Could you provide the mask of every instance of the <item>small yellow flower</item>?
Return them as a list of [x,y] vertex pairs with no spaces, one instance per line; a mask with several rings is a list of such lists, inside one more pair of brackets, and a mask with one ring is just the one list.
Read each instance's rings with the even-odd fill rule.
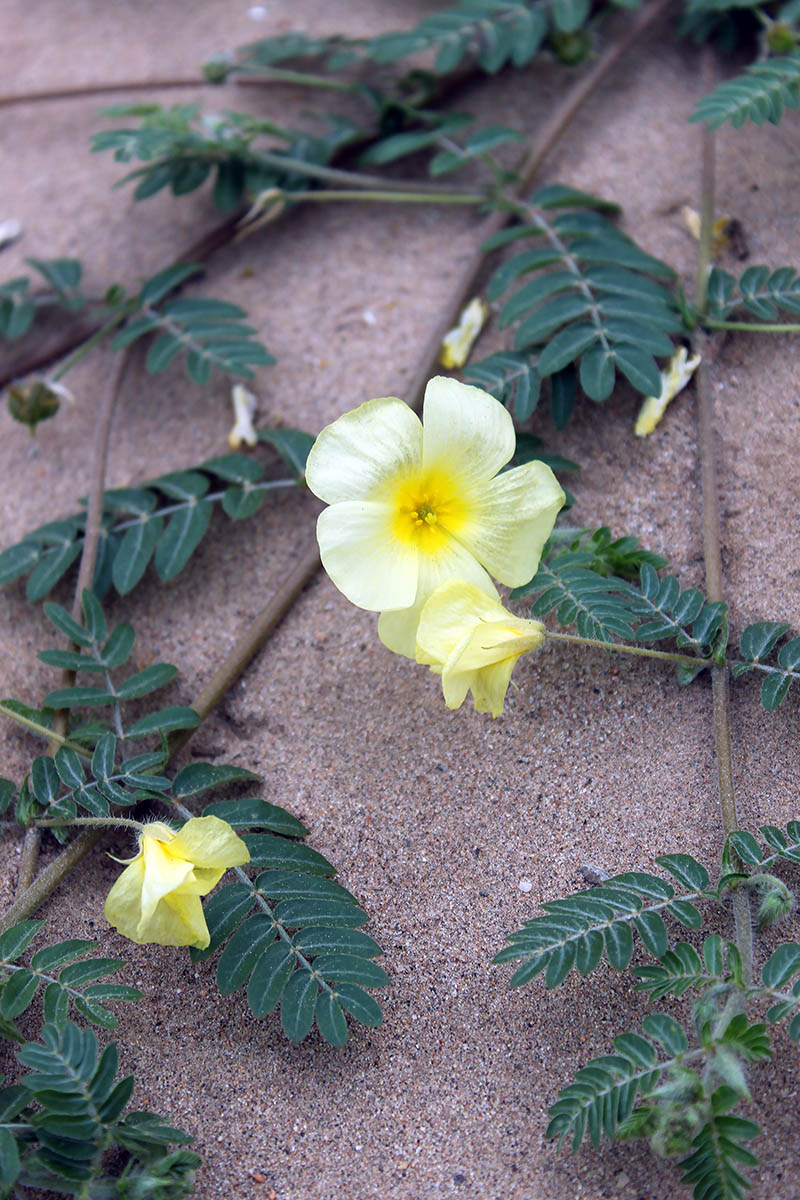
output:
[[247,863],[250,857],[246,845],[226,822],[214,816],[189,819],[177,833],[162,821],[145,825],[139,839],[139,852],[128,864],[108,895],[105,906],[105,919],[122,934],[138,944],[153,943],[161,945],[207,947],[210,939],[200,899],[214,888],[227,868]]
[[430,666],[435,673],[441,673],[444,698],[448,708],[456,709],[463,703],[468,691],[472,691],[476,712],[490,712],[495,718],[502,713],[506,693],[514,666],[521,655],[540,646],[545,639],[544,626],[539,622],[515,617],[497,601],[488,597],[472,584],[461,580],[451,580],[436,589],[423,607],[417,631],[417,661]]
[[507,586],[519,586],[535,575],[542,549],[565,497],[549,466],[535,461],[498,474],[515,450],[515,433],[509,412],[489,394],[451,379],[437,376],[427,384],[422,423],[407,405],[397,398],[373,399],[339,418],[320,433],[308,457],[305,479],[310,489],[330,506],[319,516],[317,533],[322,561],[334,584],[357,606],[382,613],[377,632],[387,648],[413,658],[419,613],[434,589],[449,578],[466,580],[493,598],[498,595],[487,571]]
[[643,437],[652,433],[662,418],[670,401],[686,387],[701,360],[701,356],[697,354],[688,359],[686,348],[681,346],[672,357],[666,369],[661,371],[662,388],[659,397],[645,397],[636,421],[634,431],[636,436]]
[[439,364],[446,369],[462,368],[467,361],[473,345],[484,325],[488,315],[488,307],[481,299],[476,297],[461,312],[457,326],[447,332],[442,341],[439,356]]

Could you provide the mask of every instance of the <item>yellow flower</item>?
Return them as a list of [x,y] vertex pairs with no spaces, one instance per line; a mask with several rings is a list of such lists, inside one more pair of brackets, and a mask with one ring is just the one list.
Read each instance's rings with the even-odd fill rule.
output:
[[506,585],[519,586],[535,574],[543,547],[565,498],[549,466],[534,461],[497,475],[515,452],[515,436],[511,415],[489,394],[451,379],[436,376],[426,387],[423,423],[399,398],[374,399],[345,414],[322,431],[308,457],[305,480],[312,491],[331,506],[321,513],[316,530],[323,564],[335,585],[357,606],[382,613],[377,630],[387,648],[412,658],[415,654],[415,634],[422,605],[440,583],[453,578],[466,580],[491,597],[498,596],[487,571]]
[[514,666],[521,655],[540,646],[545,638],[544,627],[540,622],[515,617],[497,601],[488,597],[472,584],[461,580],[451,580],[437,588],[423,607],[417,631],[417,661],[430,666],[435,673],[441,673],[445,703],[452,709],[459,708],[471,689],[476,711],[490,712],[495,718],[502,713],[506,693]]
[[246,845],[226,822],[214,816],[189,819],[177,833],[162,821],[145,825],[139,839],[139,852],[129,863],[110,891],[105,904],[105,917],[120,933],[139,944],[154,943],[163,945],[207,947],[210,939],[200,899],[214,888],[227,868],[247,863],[250,857]]
[[635,424],[634,432],[637,437],[647,436],[652,433],[662,418],[668,405],[675,396],[686,387],[701,360],[701,356],[697,354],[688,359],[686,348],[681,346],[671,358],[668,365],[661,373],[662,386],[660,396],[645,397]]

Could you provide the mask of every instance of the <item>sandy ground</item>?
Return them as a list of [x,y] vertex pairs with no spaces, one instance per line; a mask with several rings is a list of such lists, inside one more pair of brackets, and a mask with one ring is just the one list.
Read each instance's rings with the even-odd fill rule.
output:
[[[51,937],[96,936],[146,998],[124,1015],[119,1037],[124,1067],[137,1071],[136,1105],[155,1108],[194,1133],[206,1163],[196,1193],[205,1200],[467,1197],[507,1200],[594,1198],[664,1200],[677,1194],[676,1175],[642,1145],[560,1154],[543,1140],[547,1107],[574,1070],[646,1011],[628,981],[606,968],[548,994],[541,982],[509,992],[510,969],[489,966],[507,931],[537,912],[537,903],[582,887],[579,864],[648,870],[659,853],[688,849],[712,863],[720,848],[708,683],[680,692],[667,670],[552,646],[520,663],[502,720],[446,710],[435,678],[379,645],[372,615],[352,608],[324,577],[316,578],[239,684],[193,741],[191,753],[262,772],[265,795],[307,821],[313,846],[331,858],[368,913],[391,979],[380,1031],[356,1030],[346,1049],[286,1042],[274,1017],[257,1022],[239,997],[218,995],[211,962],[194,967],[182,952],[132,945],[107,930],[101,904],[118,868],[100,852],[45,906]],[[401,394],[477,235],[473,214],[343,207],[300,213],[215,259],[203,290],[243,304],[278,362],[258,375],[262,418],[313,430],[373,395]],[[81,256],[90,286],[149,274],[217,220],[206,192],[133,204],[128,190],[110,191],[121,168],[86,151],[102,103],[94,99],[10,107],[3,112],[0,216],[21,219],[25,237],[0,257],[3,279],[20,272],[23,256]],[[377,32],[428,11],[425,4],[274,3],[257,23],[242,3],[79,2],[64,5],[4,0],[5,91],[191,73],[216,50],[289,28]],[[726,584],[735,635],[751,619],[796,619],[799,562],[797,444],[800,416],[792,342],[743,336],[725,346],[714,372]],[[691,278],[693,249],[676,209],[698,198],[698,136],[686,120],[700,91],[697,52],[675,44],[671,19],[658,28],[588,106],[548,161],[542,178],[583,187],[625,203],[624,228]],[[166,588],[151,574],[132,596],[113,603],[113,618],[136,624],[138,662],[171,661],[183,672],[167,699],[188,703],[312,537],[315,501],[287,493],[236,526],[221,515],[189,568]],[[586,403],[562,435],[538,412],[531,428],[578,463],[576,521],[639,534],[647,546],[669,556],[685,585],[703,582],[694,403],[688,391],[647,442],[632,437],[636,400],[622,386],[601,411]],[[111,362],[102,352],[69,375],[77,399],[31,441],[25,429],[0,413],[3,545],[73,506],[88,485],[92,420]],[[199,391],[176,365],[154,380],[137,364],[127,379],[112,435],[110,483],[140,481],[223,452],[230,418],[225,384]],[[725,131],[718,137],[718,207],[743,221],[754,262],[799,262],[797,116],[789,113],[777,129]],[[734,689],[735,774],[743,826],[796,818],[793,760],[797,699],[770,717],[760,710],[754,680]],[[797,1171],[797,1053],[779,1037],[775,1063],[753,1072],[752,1088],[768,1133],[758,1142],[757,1200],[800,1198]],[[55,642],[41,611],[14,584],[0,592],[0,691],[35,704],[55,682],[34,652]],[[458,105],[533,133],[572,78],[559,67],[539,67],[473,87]],[[162,99],[285,115],[306,98],[283,88],[242,94],[232,87],[221,93],[165,92]],[[1,730],[3,775],[20,780],[38,745],[7,724]],[[0,901],[13,896],[21,839],[3,841]],[[72,585],[63,583],[54,597],[69,606]]]

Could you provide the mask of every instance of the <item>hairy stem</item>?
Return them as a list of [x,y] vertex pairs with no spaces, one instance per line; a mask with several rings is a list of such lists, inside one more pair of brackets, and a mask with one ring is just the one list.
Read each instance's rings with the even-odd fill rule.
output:
[[130,827],[142,832],[144,828],[143,823],[132,819],[115,816],[111,817],[76,817],[60,819],[49,819],[37,820],[36,824],[40,828],[82,826],[115,827]]
[[795,333],[800,332],[800,324],[762,323],[720,320],[704,316],[701,323],[707,328],[716,331],[728,330],[761,333]]
[[708,660],[704,660],[698,657],[676,653],[652,650],[647,648],[618,643],[605,642],[601,640],[545,630],[543,635],[549,640],[556,640],[605,650],[611,652],[617,651],[628,654],[656,659],[680,665],[686,665],[694,667],[701,665],[710,665]]
[[[711,602],[723,601],[723,587],[720,526],[713,404],[709,366],[710,344],[699,332],[694,339],[695,348],[701,350],[702,360],[696,374],[698,437],[702,492],[704,558],[707,596]],[[729,673],[726,665],[715,664],[711,669],[713,714],[716,742],[720,810],[725,838],[738,828],[733,776],[729,687]],[[701,136],[701,225],[697,274],[696,308],[700,319],[704,318],[708,303],[707,284],[711,258],[715,185],[714,132],[704,127]],[[749,895],[742,889],[735,889],[732,895],[736,942],[742,958],[744,981],[749,985],[752,981],[753,958],[751,913]],[[713,70],[713,51],[704,46],[703,69],[705,90],[709,91]]]
[[[158,91],[180,89],[218,88],[219,85],[202,76],[145,80],[131,80],[119,82],[104,82],[21,93],[0,94],[0,107],[24,104],[79,99],[97,95],[144,91]],[[310,80],[319,78],[315,76],[303,77],[301,73],[284,71],[271,67],[272,82],[306,83],[310,86]],[[235,81],[238,86],[253,86],[259,84],[260,80],[242,78]]]
[[58,746],[66,746],[80,754],[86,755],[85,748],[76,743],[72,742],[64,736],[45,726],[15,711],[4,703],[0,701],[0,714],[37,735],[44,738],[58,743]]
[[[83,590],[91,588],[95,570],[103,508],[103,498],[111,424],[116,401],[130,356],[126,350],[117,361],[97,418],[89,497],[83,546],[71,614],[76,621],[81,619]],[[27,829],[24,838],[15,896],[20,897],[30,886],[34,877],[41,840],[40,827],[33,825]],[[64,741],[68,719],[68,710],[62,709],[55,712],[52,735],[46,752],[53,757]],[[75,680],[75,671],[65,670],[62,674],[61,687],[66,688],[73,687]],[[71,649],[78,650],[73,643]]]
[[52,377],[54,382],[59,380],[93,349],[107,338],[127,317],[128,312],[124,311],[116,314],[104,323],[88,338],[79,345],[61,364]]
[[474,193],[452,190],[425,191],[377,190],[364,190],[352,189],[348,190],[327,189],[318,191],[294,193],[281,193],[283,199],[292,203],[315,202],[348,201],[352,200],[388,203],[401,203],[447,205],[478,205],[487,203],[487,196],[482,193]]

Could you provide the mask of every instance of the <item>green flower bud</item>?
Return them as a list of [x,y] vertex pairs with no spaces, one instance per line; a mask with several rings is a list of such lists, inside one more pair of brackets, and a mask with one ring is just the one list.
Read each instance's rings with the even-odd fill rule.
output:
[[766,42],[771,53],[778,55],[789,54],[796,49],[798,40],[796,32],[788,25],[777,21],[768,30],[766,34]]
[[591,47],[589,36],[583,31],[568,33],[554,31],[551,36],[550,41],[551,48],[556,57],[563,65],[576,66],[584,62],[590,53]]
[[9,411],[14,419],[29,426],[30,432],[34,434],[37,423],[55,415],[60,405],[60,398],[56,391],[39,379],[32,384],[12,386],[8,388],[8,405]]

